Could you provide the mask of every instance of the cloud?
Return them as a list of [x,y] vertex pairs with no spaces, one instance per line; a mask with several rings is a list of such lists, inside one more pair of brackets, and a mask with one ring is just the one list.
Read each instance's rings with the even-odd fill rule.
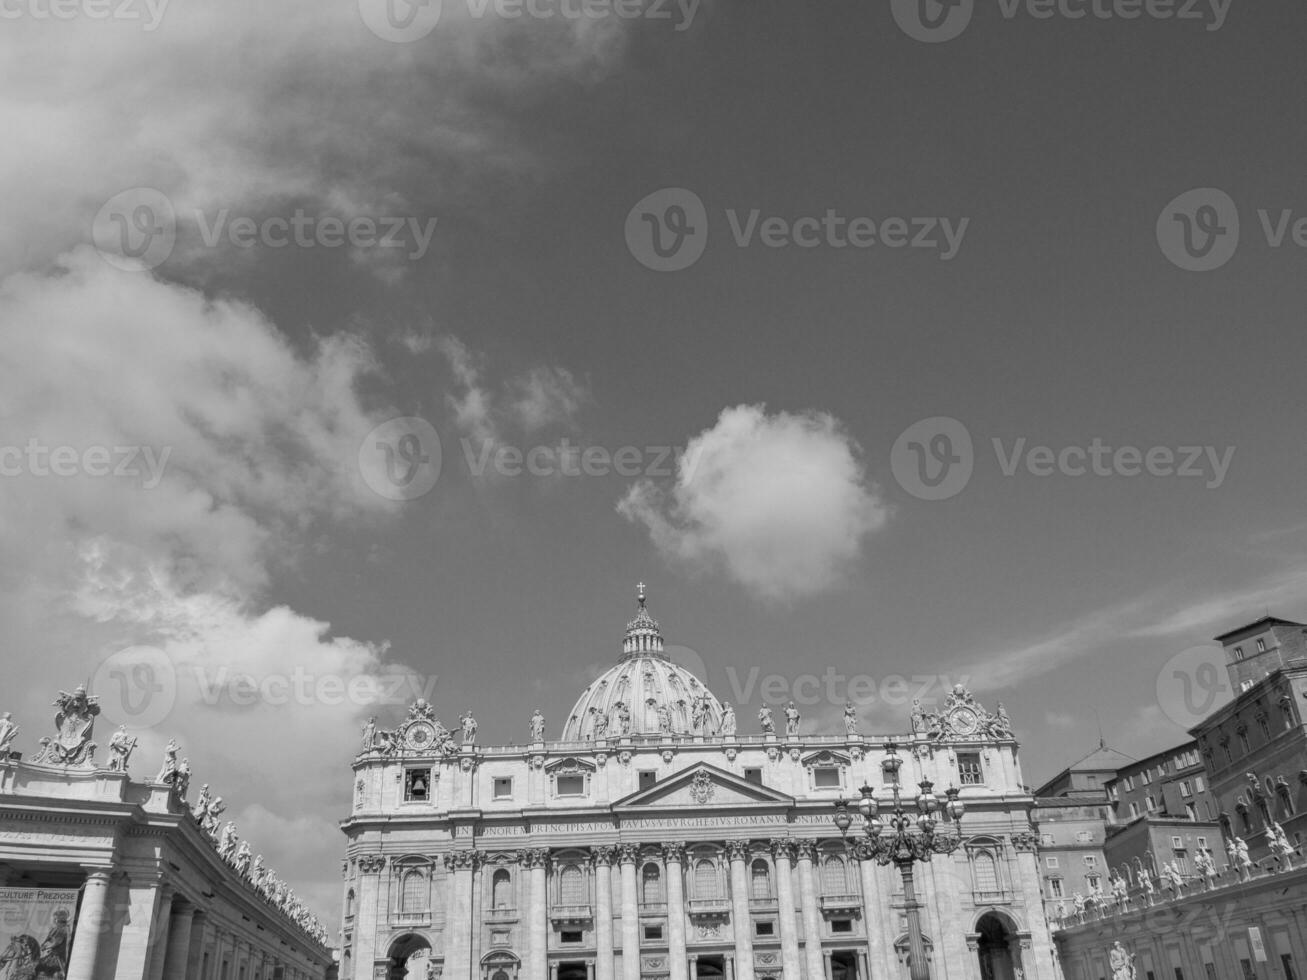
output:
[[[369,491],[357,472],[358,446],[377,421],[361,404],[355,388],[374,368],[368,349],[348,336],[326,338],[297,353],[258,310],[139,274],[119,273],[85,247],[69,254],[50,272],[14,274],[0,282],[0,321],[6,324],[6,343],[0,350],[0,410],[7,421],[0,449],[0,611],[12,649],[27,651],[7,662],[6,683],[30,745],[51,723],[46,707],[54,691],[93,676],[106,704],[123,696],[100,664],[125,648],[151,646],[168,666],[170,709],[144,726],[134,766],[137,778],[154,774],[165,739],[177,735],[200,783],[211,780],[233,808],[257,800],[291,824],[308,812],[340,812],[349,802],[338,766],[353,753],[360,716],[376,707],[366,694],[410,671],[390,661],[385,644],[332,636],[329,624],[262,601],[276,566],[293,563],[321,523],[367,522],[391,514],[395,506]],[[260,689],[252,704],[238,697],[250,682],[305,676],[354,685],[352,698],[332,700],[314,686],[310,695],[276,703]],[[298,885],[330,895],[318,866],[280,867],[285,839],[250,841]],[[106,709],[103,725],[136,717]],[[334,905],[315,907],[330,919]]]
[[168,195],[178,213],[181,233],[177,262],[215,254],[200,244],[195,212],[211,220],[224,207],[238,216],[286,215],[295,204],[340,215],[435,217],[450,210],[473,212],[497,190],[526,183],[541,161],[513,120],[558,81],[602,79],[618,62],[634,26],[627,20],[473,17],[465,4],[446,4],[438,30],[416,44],[388,44],[366,29],[355,1],[283,0],[272,8],[260,0],[179,0],[164,6],[159,24],[78,16],[55,23],[31,17],[8,18],[0,38],[0,183],[11,189],[0,234],[0,271],[40,268],[73,244],[86,241],[91,220],[104,202],[127,187],[150,186]]
[[588,391],[565,367],[537,366],[507,379],[497,387],[485,382],[484,357],[452,335],[443,335],[435,345],[449,364],[457,390],[447,395],[446,400],[459,430],[482,442],[498,443],[515,434],[532,434],[548,428],[571,428],[584,404],[591,398]]
[[722,411],[715,425],[691,439],[678,463],[674,484],[667,491],[648,480],[635,484],[619,503],[618,511],[630,521],[646,526],[656,547],[670,559],[723,569],[730,578],[761,598],[787,600],[816,594],[833,586],[841,573],[858,558],[865,537],[886,523],[887,508],[866,478],[857,446],[832,416],[816,412],[767,414],[763,405],[742,405]]
[[[359,478],[355,461],[362,438],[374,424],[355,397],[354,384],[372,368],[367,348],[346,337],[323,340],[308,357],[300,357],[257,310],[241,303],[207,300],[197,292],[140,275],[121,274],[85,248],[66,258],[55,273],[15,275],[0,283],[0,318],[6,325],[6,343],[0,353],[0,385],[6,417],[8,478],[0,481],[0,503],[8,514],[25,514],[27,519],[0,524],[0,554],[19,565],[69,539],[102,534],[152,560],[187,554],[216,576],[250,589],[266,582],[267,548],[288,545],[315,515],[345,517],[388,507]],[[63,476],[52,473],[42,454],[66,446],[80,456],[93,446],[108,450],[110,463]]]
[[969,670],[982,690],[1008,688],[1108,647],[1134,640],[1171,640],[1181,643],[1204,642],[1236,623],[1254,620],[1263,615],[1266,608],[1291,608],[1307,601],[1307,574],[1296,568],[1287,568],[1264,577],[1238,593],[1211,592],[1199,600],[1193,600],[1194,589],[1181,587],[1152,589],[1135,598],[1089,612],[1038,639],[968,659]]

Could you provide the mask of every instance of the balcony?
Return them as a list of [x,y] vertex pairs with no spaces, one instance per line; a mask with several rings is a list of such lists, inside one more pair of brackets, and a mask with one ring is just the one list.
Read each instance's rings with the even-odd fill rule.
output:
[[507,922],[516,921],[518,917],[518,913],[516,908],[500,906],[486,910],[486,915],[489,922]]
[[431,920],[431,913],[428,909],[417,911],[396,911],[391,914],[391,922],[397,926],[410,926],[429,925]]
[[773,909],[777,907],[778,901],[775,896],[769,896],[767,897],[751,897],[748,902],[750,910],[756,910]]
[[973,890],[973,903],[978,906],[983,905],[1010,904],[1013,902],[1013,892],[1009,889],[999,889],[997,890]]
[[687,911],[692,918],[714,918],[723,919],[728,917],[731,909],[731,904],[729,899],[725,897],[711,897],[707,898],[692,898],[687,903]]
[[557,925],[580,925],[592,921],[592,906],[587,905],[559,905],[552,908],[550,914],[551,921]]
[[826,912],[841,912],[860,911],[862,907],[861,895],[843,894],[841,895],[823,895],[820,899],[820,908]]

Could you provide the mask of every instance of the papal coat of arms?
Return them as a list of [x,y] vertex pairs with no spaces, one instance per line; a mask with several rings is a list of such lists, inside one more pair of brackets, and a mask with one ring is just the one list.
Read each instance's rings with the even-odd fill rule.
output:
[[707,772],[702,771],[693,776],[690,793],[694,802],[702,805],[711,801],[714,795],[715,787],[711,777]]
[[88,695],[85,688],[79,686],[73,693],[60,691],[54,704],[58,709],[55,721],[57,732],[54,737],[43,737],[40,741],[42,747],[33,761],[53,765],[91,767],[96,744],[92,739],[94,719],[100,712],[99,697]]

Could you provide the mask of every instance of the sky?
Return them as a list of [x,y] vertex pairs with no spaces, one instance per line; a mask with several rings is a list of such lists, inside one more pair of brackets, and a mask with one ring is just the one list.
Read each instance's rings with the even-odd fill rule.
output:
[[585,684],[616,659],[641,580],[673,654],[739,707],[744,732],[763,701],[799,700],[806,731],[835,730],[851,696],[869,733],[904,732],[912,696],[938,702],[955,682],[1010,712],[1033,786],[1105,740],[1136,758],[1172,745],[1228,692],[1212,637],[1265,614],[1307,618],[1302,407],[1307,239],[1299,6],[1246,0],[858,3],[445,0],[279,0],[74,1],[14,0],[0,9],[0,214],[0,620],[6,645],[4,696],[26,754],[53,725],[53,695],[88,680],[103,705],[99,738],[126,722],[140,735],[134,774],[153,774],[168,737],[225,800],[241,834],[330,921],[336,918],[351,761],[367,717],[394,725],[413,696],[427,696],[447,725],[471,709],[487,744],[523,741],[536,706],[557,732]]

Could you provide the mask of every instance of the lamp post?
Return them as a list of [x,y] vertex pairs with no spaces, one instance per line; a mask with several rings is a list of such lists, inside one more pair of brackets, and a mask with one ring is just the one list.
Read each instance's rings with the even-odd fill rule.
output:
[[[900,795],[899,772],[903,763],[893,742],[886,742],[882,768],[893,792],[892,807],[883,815],[872,786],[860,787],[861,799],[855,804],[862,817],[865,839],[853,845],[858,860],[873,860],[883,866],[894,864],[902,876],[908,925],[911,980],[930,980],[914,884],[914,865],[918,862],[929,862],[934,854],[951,854],[961,843],[960,826],[954,835],[936,834],[937,812],[942,808],[956,824],[966,811],[957,787],[950,787],[943,802],[933,792],[933,782],[924,778],[919,784],[920,792],[914,800],[915,814],[905,807]],[[849,801],[837,800],[834,823],[845,838],[854,820],[849,810]]]

